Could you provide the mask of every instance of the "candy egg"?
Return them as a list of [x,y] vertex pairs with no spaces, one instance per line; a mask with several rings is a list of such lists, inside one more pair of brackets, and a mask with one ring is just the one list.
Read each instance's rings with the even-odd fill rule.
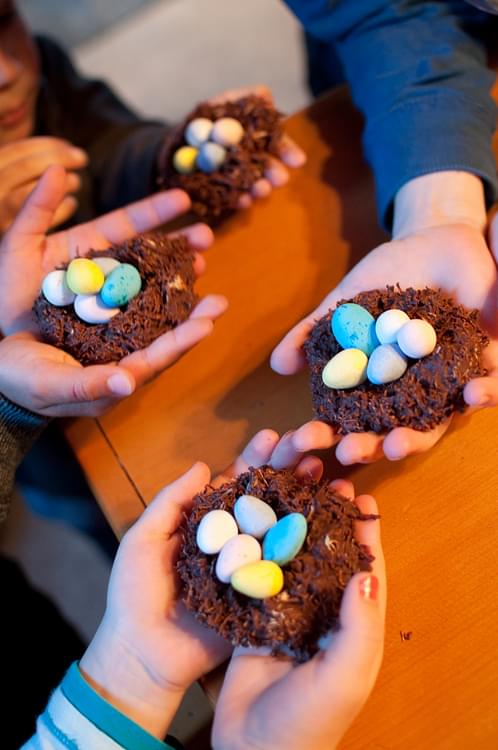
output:
[[185,130],[185,139],[190,146],[196,147],[200,146],[209,139],[213,126],[213,122],[207,118],[201,118],[196,118],[189,122]]
[[263,541],[263,556],[264,560],[270,560],[280,565],[284,565],[295,557],[299,552],[302,547],[306,537],[307,529],[307,522],[305,517],[299,513],[290,513],[279,520],[267,533]]
[[202,171],[206,173],[211,173],[217,170],[224,163],[226,156],[226,150],[220,145],[216,143],[208,142],[201,146],[197,158],[197,167]]
[[102,270],[93,260],[85,258],[76,258],[69,263],[66,274],[66,282],[69,288],[76,294],[82,294],[84,295],[95,294],[100,291],[104,283],[104,274]]
[[230,538],[238,536],[238,528],[235,520],[233,516],[225,510],[217,509],[208,512],[201,520],[197,529],[196,540],[199,549],[206,554],[217,554]]
[[105,257],[96,257],[92,259],[103,271],[105,278],[116,268],[120,265],[120,262],[114,258],[103,256]]
[[365,381],[367,377],[367,372],[368,358],[364,352],[357,349],[344,349],[337,354],[327,363],[322,372],[322,380],[327,387],[337,389],[353,388],[359,385]]
[[230,581],[233,588],[239,592],[249,597],[260,599],[271,597],[277,595],[283,588],[284,580],[282,571],[278,565],[270,561],[262,560],[244,566],[236,570],[233,574]]
[[345,349],[353,348],[361,350],[368,356],[379,343],[375,331],[375,319],[366,309],[359,305],[354,303],[345,303],[337,308],[332,317],[332,331],[339,344]]
[[224,583],[229,583],[234,572],[238,569],[248,564],[261,560],[261,547],[258,541],[254,538],[246,534],[240,534],[230,539],[225,543],[218,556],[215,570],[217,578]]
[[418,319],[412,319],[403,326],[398,333],[397,342],[400,348],[405,355],[412,358],[421,358],[431,354],[435,347],[437,339],[435,331],[431,324],[424,320]]
[[118,307],[124,305],[133,299],[140,291],[142,282],[138,270],[132,265],[125,263],[121,263],[118,267],[113,270],[106,279],[101,291],[100,295],[104,304],[110,307]]
[[242,139],[244,132],[243,127],[239,121],[233,118],[227,117],[216,120],[215,122],[210,136],[212,141],[225,147],[236,146]]
[[99,295],[92,294],[90,295],[77,295],[74,301],[74,309],[77,316],[85,322],[92,324],[96,324],[107,323],[113,317],[120,312],[120,308],[110,308],[103,303]]
[[62,270],[55,270],[48,274],[43,281],[42,287],[42,291],[48,302],[55,306],[64,306],[72,304],[76,296],[67,285],[66,280],[66,272]]
[[191,174],[196,169],[196,162],[198,155],[198,150],[191,146],[183,146],[176,151],[173,156],[173,165],[177,172],[181,174]]
[[396,344],[383,344],[375,349],[370,356],[367,369],[367,378],[374,384],[378,385],[388,383],[398,379],[403,375],[407,368],[408,363],[404,355]]
[[404,311],[397,309],[392,309],[384,312],[377,318],[375,326],[375,331],[378,339],[381,344],[391,344],[396,343],[398,331],[411,319]]
[[249,495],[242,495],[236,502],[234,506],[234,514],[240,530],[245,534],[249,534],[257,539],[261,539],[271,527],[277,523],[277,517],[271,506],[256,497]]

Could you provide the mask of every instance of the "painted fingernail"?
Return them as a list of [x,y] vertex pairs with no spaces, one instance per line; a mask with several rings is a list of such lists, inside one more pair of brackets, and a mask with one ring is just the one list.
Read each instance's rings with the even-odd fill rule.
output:
[[377,600],[379,584],[377,577],[373,575],[369,575],[359,581],[359,587],[360,595],[362,599],[375,601]]
[[115,373],[107,380],[107,384],[111,393],[117,396],[130,396],[134,389],[133,385],[130,381],[123,373]]

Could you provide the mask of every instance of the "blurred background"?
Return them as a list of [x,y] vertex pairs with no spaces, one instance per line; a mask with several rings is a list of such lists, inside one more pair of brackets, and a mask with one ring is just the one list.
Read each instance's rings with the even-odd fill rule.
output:
[[[106,79],[126,102],[143,115],[154,116],[170,122],[178,121],[198,102],[225,89],[264,82],[272,88],[277,106],[284,113],[291,113],[307,104],[310,98],[305,79],[303,43],[298,24],[280,0],[252,0],[244,3],[225,0],[83,0],[71,4],[65,0],[19,0],[18,4],[34,31],[53,37],[69,50],[78,67],[87,75]],[[18,560],[33,583],[50,596],[87,642],[91,638],[103,612],[111,562],[95,543],[62,523],[37,516],[26,509],[21,497],[16,497],[9,521],[0,532],[0,548],[3,553]],[[200,688],[195,686],[184,703],[171,730],[188,747],[200,750],[208,747],[210,709]]]

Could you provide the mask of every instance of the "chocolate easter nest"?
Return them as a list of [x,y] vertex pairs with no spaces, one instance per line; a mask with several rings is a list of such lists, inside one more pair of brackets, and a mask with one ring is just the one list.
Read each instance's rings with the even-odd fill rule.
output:
[[417,290],[411,288],[388,287],[384,290],[373,290],[361,293],[351,299],[338,301],[338,306],[346,302],[354,302],[364,307],[376,318],[386,310],[397,308],[407,313],[410,318],[422,318],[434,327],[437,337],[436,349],[430,355],[410,363],[404,375],[399,379],[384,385],[376,385],[366,382],[354,388],[333,390],[324,385],[322,378],[323,368],[331,358],[342,349],[331,332],[332,309],[317,322],[304,345],[304,349],[311,373],[311,390],[315,417],[333,426],[338,434],[371,431],[381,433],[403,425],[423,432],[432,429],[457,411],[464,411],[463,388],[470,379],[487,374],[481,363],[483,349],[490,342],[479,325],[479,311],[466,309],[442,293],[428,288]]
[[[337,627],[341,599],[347,583],[356,572],[370,570],[373,558],[366,548],[358,544],[354,536],[353,522],[374,518],[363,514],[352,502],[340,496],[325,482],[297,479],[289,470],[276,470],[266,466],[258,469],[252,468],[216,490],[209,488],[195,497],[193,507],[185,526],[182,550],[177,566],[184,586],[184,603],[200,622],[213,629],[234,645],[271,647],[273,653],[284,652],[298,661],[305,661],[318,650],[320,638]],[[291,512],[300,512],[307,518],[308,532],[302,549],[292,561],[283,566],[284,588],[278,595],[260,600],[247,597],[217,579],[215,573],[216,555],[207,555],[200,551],[196,543],[197,528],[204,515],[215,508],[232,512],[237,498],[244,494],[256,496],[270,505],[279,518]]]
[[[128,354],[148,346],[159,336],[187,319],[197,300],[193,287],[195,276],[193,268],[193,253],[184,237],[170,238],[159,233],[140,236],[102,251],[91,250],[85,257],[112,257],[121,262],[131,264],[138,269],[142,282],[142,290],[107,323],[91,325],[78,318],[72,306],[57,307],[49,303],[42,294],[36,298],[33,309],[43,340],[67,352],[84,365],[101,364],[120,360]],[[67,264],[60,267],[65,269]]]
[[[192,199],[192,211],[205,220],[217,219],[237,208],[240,196],[250,190],[256,181],[263,176],[270,155],[278,155],[278,145],[282,135],[281,116],[279,112],[261,97],[247,96],[234,101],[230,101],[217,104],[201,103],[186,117],[184,121],[167,135],[160,159],[158,184],[162,188],[178,187],[185,190]],[[228,149],[227,159],[219,169],[209,174],[197,170],[191,174],[179,174],[175,169],[172,161],[175,151],[186,143],[184,137],[185,128],[190,121],[200,117],[215,120],[224,117],[234,118],[240,122],[244,129],[244,134],[239,144]]]

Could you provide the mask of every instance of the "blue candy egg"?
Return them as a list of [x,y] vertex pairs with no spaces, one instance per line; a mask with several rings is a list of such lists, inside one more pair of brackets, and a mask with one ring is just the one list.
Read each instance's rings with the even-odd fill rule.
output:
[[202,145],[199,151],[196,162],[198,169],[206,173],[211,173],[219,169],[225,161],[226,155],[226,149],[222,146],[216,143],[208,142]]
[[106,306],[114,308],[123,306],[135,297],[140,291],[142,282],[138,270],[130,264],[122,263],[108,275],[100,292],[101,299]]
[[280,566],[284,565],[293,559],[300,551],[304,543],[307,532],[307,522],[304,516],[299,513],[291,513],[281,518],[266,534],[263,541],[263,559],[275,562]]
[[332,331],[338,343],[345,349],[355,348],[363,351],[368,357],[379,344],[375,331],[375,319],[366,309],[359,305],[354,303],[345,303],[337,308],[333,314],[331,323]]
[[369,359],[367,369],[367,376],[371,383],[378,385],[385,384],[397,380],[403,375],[407,368],[407,360],[400,349],[396,344],[385,344],[376,348],[372,353]]

